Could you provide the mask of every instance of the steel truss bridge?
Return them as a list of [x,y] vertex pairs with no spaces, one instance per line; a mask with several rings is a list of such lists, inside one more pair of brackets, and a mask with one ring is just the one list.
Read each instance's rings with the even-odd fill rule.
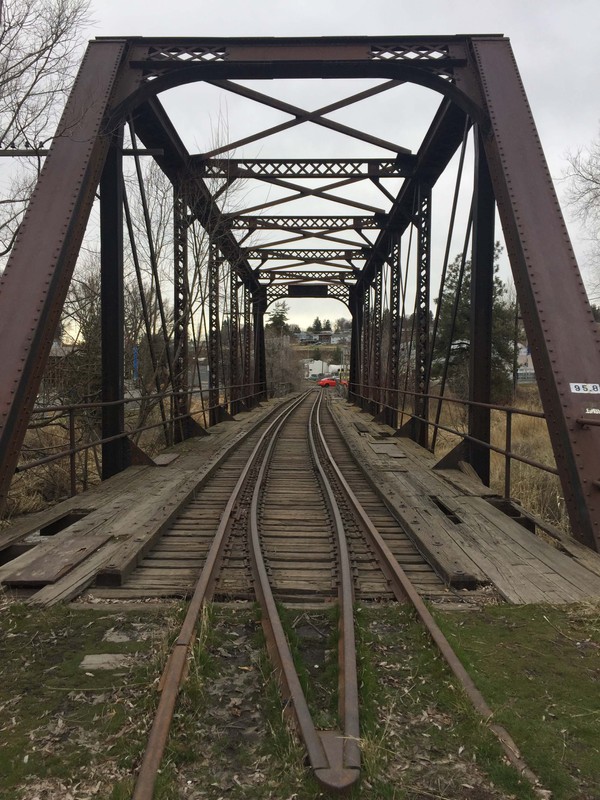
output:
[[[346,305],[352,318],[349,397],[425,447],[431,446],[432,321],[433,273],[447,275],[451,236],[443,259],[437,255],[434,193],[453,168],[454,188],[448,192],[448,231],[456,224],[467,169],[470,188],[462,257],[471,261],[470,366],[467,430],[460,445],[443,462],[468,462],[485,482],[489,481],[495,217],[498,212],[574,536],[592,548],[600,549],[600,385],[600,341],[508,39],[494,35],[479,36],[294,38],[100,38],[90,43],[0,284],[0,494],[5,497],[17,465],[96,196],[99,191],[102,358],[100,439],[103,477],[113,476],[141,456],[126,431],[124,394],[124,264],[134,265],[142,299],[145,268],[157,295],[164,255],[159,254],[143,164],[151,158],[170,182],[172,321],[159,301],[160,330],[167,339],[162,376],[154,381],[164,427],[176,441],[202,432],[193,413],[192,366],[201,357],[207,361],[209,425],[258,402],[266,394],[265,313],[272,302],[284,297],[334,298]],[[160,99],[163,92],[198,82],[253,108],[252,121],[264,110],[269,123],[196,154],[189,151]],[[397,121],[412,112],[401,103],[407,85],[429,90],[438,105],[416,151],[393,140]],[[301,126],[312,134],[300,140],[312,143],[315,130],[350,144],[348,157],[326,146],[322,156],[243,157],[267,149],[266,142]],[[313,110],[276,98],[282,83],[325,78],[345,90],[356,80],[357,91]],[[382,118],[363,113],[364,129],[343,122],[349,109],[365,107],[386,97]],[[131,183],[135,179],[141,226],[132,217]],[[199,274],[204,282],[199,319],[193,299]],[[144,329],[150,343],[155,333],[144,305]],[[156,377],[159,358],[150,347]]]

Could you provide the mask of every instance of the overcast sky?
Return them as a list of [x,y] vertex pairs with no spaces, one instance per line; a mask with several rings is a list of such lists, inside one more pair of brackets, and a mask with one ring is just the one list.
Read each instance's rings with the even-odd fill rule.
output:
[[[89,38],[96,36],[298,36],[370,35],[379,36],[475,34],[500,33],[510,38],[547,158],[561,198],[565,187],[560,180],[566,168],[566,155],[588,145],[598,136],[600,120],[598,38],[600,31],[600,3],[596,0],[478,0],[411,0],[303,0],[294,3],[283,0],[172,0],[92,0],[93,23],[89,29]],[[580,265],[585,273],[591,269],[584,236],[562,203]],[[189,136],[199,146],[208,139],[200,132],[188,131],[184,138],[189,147]],[[334,303],[325,314],[344,316],[344,307]]]

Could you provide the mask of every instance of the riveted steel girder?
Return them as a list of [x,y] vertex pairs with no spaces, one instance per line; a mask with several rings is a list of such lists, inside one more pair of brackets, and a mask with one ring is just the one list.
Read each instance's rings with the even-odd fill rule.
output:
[[386,222],[386,215],[376,215],[372,217],[342,216],[323,217],[315,216],[310,217],[278,216],[225,216],[231,229],[254,230],[277,229],[291,231],[303,230],[310,231],[338,231],[372,229],[382,228]]
[[481,87],[491,123],[483,135],[483,141],[527,336],[565,498],[575,536],[596,550],[600,550],[600,427],[584,425],[586,419],[594,421],[600,409],[600,332],[594,318],[578,268],[534,122],[508,40],[482,40],[474,38],[473,50]]
[[430,277],[431,239],[431,190],[428,185],[420,184],[417,193],[417,213],[416,220],[418,231],[417,275],[415,317],[415,414],[418,419],[416,427],[417,441],[426,448],[428,439],[428,425],[423,421],[428,419],[428,404],[429,378],[428,374],[429,356]]
[[20,228],[12,253],[0,280],[0,362],[2,373],[0,384],[0,501],[6,492],[14,471],[64,302],[86,224],[112,137],[102,133],[102,123],[107,109],[113,100],[135,87],[138,73],[119,70],[128,48],[124,40],[89,47],[64,112],[34,195]]
[[[492,36],[274,38],[161,38],[101,39],[91,43],[0,285],[0,495],[12,476],[112,135],[132,116],[137,135],[177,188],[185,185],[190,211],[218,242],[219,251],[253,298],[255,349],[255,381],[264,388],[264,312],[268,296],[233,230],[283,229],[282,217],[249,216],[279,203],[313,198],[352,205],[363,218],[372,213],[373,224],[347,222],[347,217],[298,217],[288,228],[305,233],[332,219],[331,230],[355,230],[364,240],[363,227],[378,230],[374,243],[356,251],[295,251],[304,262],[317,254],[325,264],[341,252],[340,259],[366,261],[349,300],[357,315],[364,314],[362,351],[353,350],[354,386],[369,380],[370,288],[400,234],[415,222],[413,202],[416,186],[432,189],[463,139],[465,125],[478,124],[503,229],[574,535],[590,546],[600,550],[600,429],[593,424],[600,409],[600,336],[580,277],[508,39]],[[388,151],[374,174],[368,174],[367,159],[352,165],[325,158],[320,163],[303,160],[240,163],[236,166],[292,194],[224,216],[203,178],[190,168],[190,157],[156,97],[161,91],[195,81],[202,81],[283,113],[285,122],[249,137],[253,142],[274,131],[305,124],[316,125]],[[394,141],[341,124],[330,112],[382,92],[393,91],[406,81],[437,91],[443,101],[415,157]],[[240,81],[282,78],[375,79],[382,82],[313,112],[260,93]],[[410,171],[387,213],[330,191],[362,177],[382,178],[383,162],[402,162]],[[290,181],[319,169],[340,180],[330,186],[310,189]],[[351,292],[348,286],[338,282],[330,286],[306,283],[287,286],[288,292]],[[267,248],[253,248],[261,261],[279,257]],[[232,148],[228,142],[207,156],[214,157]],[[577,348],[572,347],[572,332],[577,331]]]
[[290,259],[299,261],[303,263],[308,263],[316,261],[340,261],[365,260],[370,254],[368,250],[364,248],[360,249],[342,249],[338,250],[332,249],[275,249],[261,248],[259,249],[247,249],[243,251],[246,258],[250,260],[275,260]]
[[349,177],[361,180],[365,178],[405,177],[410,174],[416,159],[411,155],[399,155],[394,159],[385,160],[373,159],[332,159],[324,160],[292,159],[279,160],[275,159],[208,159],[198,156],[192,156],[190,160],[191,167],[203,178],[253,178],[270,177],[293,178],[326,178]]
[[326,283],[355,281],[358,274],[354,271],[346,270],[333,271],[285,270],[260,270],[259,277],[262,280],[266,279],[271,282],[274,281],[285,280],[291,282],[321,281]]

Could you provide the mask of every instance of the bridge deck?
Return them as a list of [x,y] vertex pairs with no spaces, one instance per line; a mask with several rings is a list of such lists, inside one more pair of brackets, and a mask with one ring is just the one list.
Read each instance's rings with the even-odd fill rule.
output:
[[[503,511],[503,503],[476,479],[458,470],[433,470],[435,457],[408,439],[390,437],[392,431],[336,397],[332,404],[333,413],[356,457],[367,466],[371,482],[382,490],[388,504],[429,562],[451,587],[469,589],[488,584],[510,603],[567,603],[600,596],[600,556],[564,536],[556,539],[554,547]],[[171,523],[181,502],[191,497],[230,444],[238,440],[279,404],[272,401],[232,422],[224,422],[211,429],[211,436],[186,441],[172,449],[178,456],[161,467],[135,466],[90,490],[49,510],[28,516],[0,534],[0,581],[4,587],[29,587],[32,602],[49,604],[74,597],[100,574],[103,585],[119,586]]]

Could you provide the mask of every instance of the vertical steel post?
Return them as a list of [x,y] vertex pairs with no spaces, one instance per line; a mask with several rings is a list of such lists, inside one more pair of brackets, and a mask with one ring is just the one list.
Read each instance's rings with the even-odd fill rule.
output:
[[101,294],[101,324],[102,402],[116,404],[102,407],[102,438],[121,437],[102,444],[102,479],[108,478],[129,466],[129,446],[124,434],[124,300],[123,277],[123,189],[122,152],[123,132],[122,128],[113,135],[100,183]]
[[253,297],[254,346],[254,381],[253,394],[259,402],[267,398],[266,365],[265,340],[264,318],[267,306],[267,300],[266,287],[261,287],[261,289],[254,292]]
[[396,233],[392,247],[390,259],[390,348],[388,381],[387,416],[387,423],[394,428],[398,428],[398,391],[400,380],[401,339],[401,318],[402,288],[400,254],[400,236]]
[[230,394],[230,406],[229,411],[231,415],[237,414],[240,409],[240,370],[239,333],[239,311],[237,275],[235,270],[231,268],[230,275],[230,300],[229,335],[230,339],[229,346],[229,372]]
[[362,409],[368,408],[370,397],[371,373],[370,349],[371,341],[371,308],[370,295],[371,289],[367,286],[362,299],[362,330],[361,353],[362,361],[359,399],[359,403]]
[[252,335],[252,298],[250,289],[244,284],[243,297],[243,327],[244,331],[243,336],[243,356],[244,360],[243,365],[243,400],[245,407],[253,404],[254,387],[251,386],[252,376],[251,364],[253,336]]
[[352,322],[352,330],[350,350],[349,379],[349,399],[353,402],[357,402],[360,391],[360,385],[362,378],[360,373],[361,369],[361,353],[363,321],[363,301],[352,286],[350,290],[349,301],[349,307],[351,312]]
[[376,274],[374,284],[373,314],[372,319],[371,333],[373,346],[372,367],[372,382],[373,388],[371,396],[370,410],[373,415],[377,415],[380,410],[380,405],[382,397],[381,380],[382,309],[383,281],[383,268],[379,267]]
[[19,229],[12,252],[0,277],[0,461],[0,509],[3,505],[15,469],[67,292],[109,145],[108,137],[97,135],[110,100],[126,45],[122,40],[90,44],[62,116],[58,134],[53,140],[50,153]]
[[219,313],[219,269],[220,259],[217,246],[211,241],[209,247],[208,272],[208,291],[209,307],[208,324],[209,322],[207,352],[208,358],[209,403],[209,427],[216,424],[221,420],[220,409],[220,396],[219,343],[220,336]]
[[[470,400],[488,405],[491,401],[492,341],[494,270],[495,197],[480,132],[476,128],[475,151],[475,171],[472,264],[471,269],[470,368]],[[485,443],[490,444],[490,408],[469,406],[469,435]],[[485,484],[490,485],[490,449],[471,441],[469,447],[469,461]]]
[[426,396],[429,391],[429,343],[430,313],[429,309],[430,297],[430,258],[431,236],[431,187],[421,182],[418,188],[417,221],[418,229],[417,284],[415,339],[415,416],[422,419],[415,422],[415,439],[423,447],[428,447],[428,423],[422,420],[428,420],[429,402]]
[[174,441],[178,442],[186,439],[186,420],[189,413],[190,399],[188,395],[189,350],[188,341],[189,306],[188,255],[186,202],[179,189],[175,187],[173,210],[174,242],[174,361],[173,365],[174,417]]

